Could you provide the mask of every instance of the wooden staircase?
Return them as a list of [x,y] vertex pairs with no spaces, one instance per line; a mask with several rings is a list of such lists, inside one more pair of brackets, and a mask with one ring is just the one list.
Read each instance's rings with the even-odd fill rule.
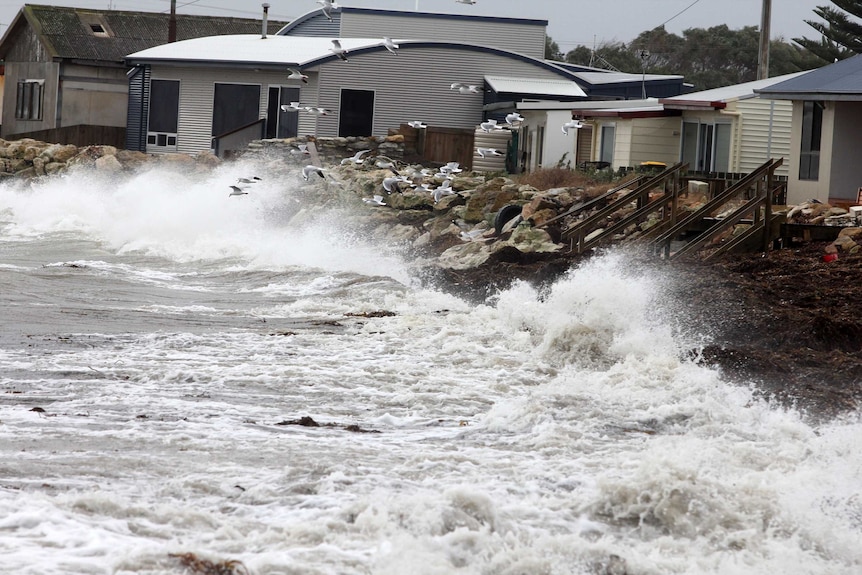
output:
[[[604,243],[615,241],[623,231],[635,226],[643,229],[645,221],[651,224],[637,234],[638,241],[647,243],[653,253],[669,260],[692,255],[737,224],[749,224],[748,228],[711,251],[704,259],[709,259],[730,251],[744,248],[768,250],[772,241],[779,237],[781,216],[772,215],[772,196],[781,187],[775,182],[774,173],[783,161],[771,159],[693,212],[680,209],[680,198],[689,193],[682,177],[689,165],[679,163],[653,176],[639,176],[589,201],[575,206],[546,225],[564,218],[578,218],[576,222],[562,231],[562,238],[570,242],[571,250],[581,253]],[[633,210],[623,217],[611,222],[611,215],[624,209]],[[631,190],[616,198],[612,197],[627,189]]]

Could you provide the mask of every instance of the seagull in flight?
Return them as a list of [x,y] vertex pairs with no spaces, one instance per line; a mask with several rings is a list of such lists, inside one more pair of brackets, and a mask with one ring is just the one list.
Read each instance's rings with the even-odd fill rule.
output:
[[321,178],[325,178],[322,168],[312,165],[308,165],[302,168],[302,176],[305,181],[309,181],[310,177],[315,174]]
[[489,119],[479,125],[484,132],[488,133],[492,132],[496,130],[503,130],[504,128],[497,124],[497,120],[493,119]]
[[501,156],[505,155],[498,150],[494,148],[488,148],[480,147],[476,149],[477,154],[483,158],[486,158],[490,156]]
[[427,125],[420,121],[412,121],[407,123],[407,125],[413,128],[420,129],[422,129],[427,128]]
[[298,156],[310,155],[310,151],[308,149],[307,144],[297,144],[297,148],[292,148],[290,151],[291,155]]
[[472,5],[476,4],[476,0],[455,0],[456,3],[466,4],[468,5]]
[[332,46],[330,49],[334,54],[347,63],[348,59],[347,56],[348,50],[342,47],[340,41],[337,39],[332,39]]
[[237,184],[249,184],[256,183],[262,180],[258,176],[254,176],[250,178],[244,177],[239,177],[237,180]]
[[318,3],[322,5],[322,11],[325,17],[330,21],[332,21],[332,10],[338,8],[337,3],[331,0],[317,0],[317,4]]
[[578,120],[572,120],[567,122],[562,125],[562,132],[568,136],[569,129],[579,129],[583,127],[583,123]]
[[505,119],[508,124],[513,125],[523,122],[525,118],[518,113],[516,111],[515,113],[511,113],[507,115]]
[[303,108],[305,111],[319,115],[327,115],[333,112],[331,110],[326,108],[320,107],[311,106],[307,106]]
[[400,192],[401,190],[398,182],[409,182],[410,180],[403,176],[399,175],[397,176],[391,176],[383,179],[382,185],[385,191],[389,193],[393,192]]
[[392,39],[388,37],[384,37],[383,43],[387,50],[396,55],[398,54],[397,49],[398,51],[399,45],[392,40]]
[[469,85],[458,82],[450,84],[450,90],[457,90],[461,94],[471,94],[480,93],[479,87],[475,85]]
[[387,205],[384,200],[383,195],[375,195],[371,198],[363,198],[364,202],[371,205],[383,206]]
[[279,108],[284,112],[297,112],[303,108],[299,102],[290,102],[290,104],[282,104]]
[[363,154],[367,153],[371,150],[361,150],[355,153],[354,156],[342,159],[341,161],[341,165],[345,165],[349,163],[352,163],[356,165],[361,164],[365,161],[362,158]]
[[229,197],[231,196],[246,195],[249,193],[243,190],[245,189],[239,187],[239,186],[234,185],[230,185],[231,191],[229,195]]
[[300,80],[304,83],[308,83],[308,76],[304,74],[299,70],[292,68],[288,68],[290,73],[287,79],[290,80]]
[[435,203],[439,202],[442,197],[446,195],[452,195],[456,194],[455,190],[451,186],[451,180],[447,179],[439,186],[432,192],[433,198]]

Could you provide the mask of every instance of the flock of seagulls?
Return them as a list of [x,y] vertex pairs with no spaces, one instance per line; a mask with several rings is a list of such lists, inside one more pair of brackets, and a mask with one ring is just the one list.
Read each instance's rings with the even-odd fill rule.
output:
[[237,179],[236,183],[229,186],[231,191],[227,197],[243,195],[248,195],[247,189],[253,184],[260,182],[261,178],[254,176],[252,177],[241,177]]

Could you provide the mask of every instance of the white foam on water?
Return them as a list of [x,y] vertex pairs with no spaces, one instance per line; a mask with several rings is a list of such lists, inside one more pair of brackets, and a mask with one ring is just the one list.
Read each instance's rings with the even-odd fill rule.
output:
[[[858,414],[819,426],[688,359],[692,344],[668,325],[662,274],[634,270],[620,253],[596,257],[542,292],[520,283],[482,306],[390,279],[387,256],[371,244],[330,246],[313,234],[291,246],[359,260],[360,276],[337,264],[307,268],[304,254],[279,254],[280,242],[302,236],[269,224],[250,203],[239,205],[219,191],[238,176],[226,171],[205,185],[191,178],[182,185],[158,174],[132,184],[119,183],[90,205],[129,223],[125,226],[81,209],[66,218],[49,206],[41,216],[22,205],[29,194],[47,204],[64,189],[0,190],[0,209],[11,208],[13,230],[23,238],[61,232],[101,239],[117,257],[99,270],[139,280],[162,297],[164,286],[208,285],[217,292],[220,314],[253,308],[266,322],[198,333],[164,330],[72,333],[2,350],[0,417],[0,572],[52,575],[70,573],[164,574],[182,571],[177,554],[240,561],[253,573],[499,574],[544,573],[718,574],[801,573],[850,575],[860,572],[862,524]],[[147,305],[155,311],[208,316],[215,306],[175,299]],[[273,329],[275,317],[324,319],[311,327]],[[152,256],[182,265],[161,273]],[[136,218],[152,200],[163,209]]]
[[248,187],[248,195],[229,197],[229,187],[241,174],[258,167],[235,161],[204,175],[158,167],[124,176],[107,176],[91,171],[78,171],[58,177],[39,180],[28,186],[0,185],[0,213],[7,213],[6,232],[13,236],[32,237],[50,233],[79,232],[104,243],[111,250],[119,254],[141,253],[180,262],[236,258],[257,269],[289,269],[297,265],[333,271],[347,271],[369,275],[386,275],[403,282],[410,281],[405,268],[397,258],[357,236],[343,214],[334,213],[316,218],[305,217],[297,227],[270,215],[297,202],[302,183],[299,178],[265,179]]

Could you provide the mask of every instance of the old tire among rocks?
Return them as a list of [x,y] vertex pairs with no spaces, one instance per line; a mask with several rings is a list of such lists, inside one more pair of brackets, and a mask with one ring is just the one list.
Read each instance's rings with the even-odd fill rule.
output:
[[520,216],[522,209],[522,205],[513,204],[509,204],[500,209],[496,214],[494,223],[496,235],[499,235],[506,224],[516,217]]

